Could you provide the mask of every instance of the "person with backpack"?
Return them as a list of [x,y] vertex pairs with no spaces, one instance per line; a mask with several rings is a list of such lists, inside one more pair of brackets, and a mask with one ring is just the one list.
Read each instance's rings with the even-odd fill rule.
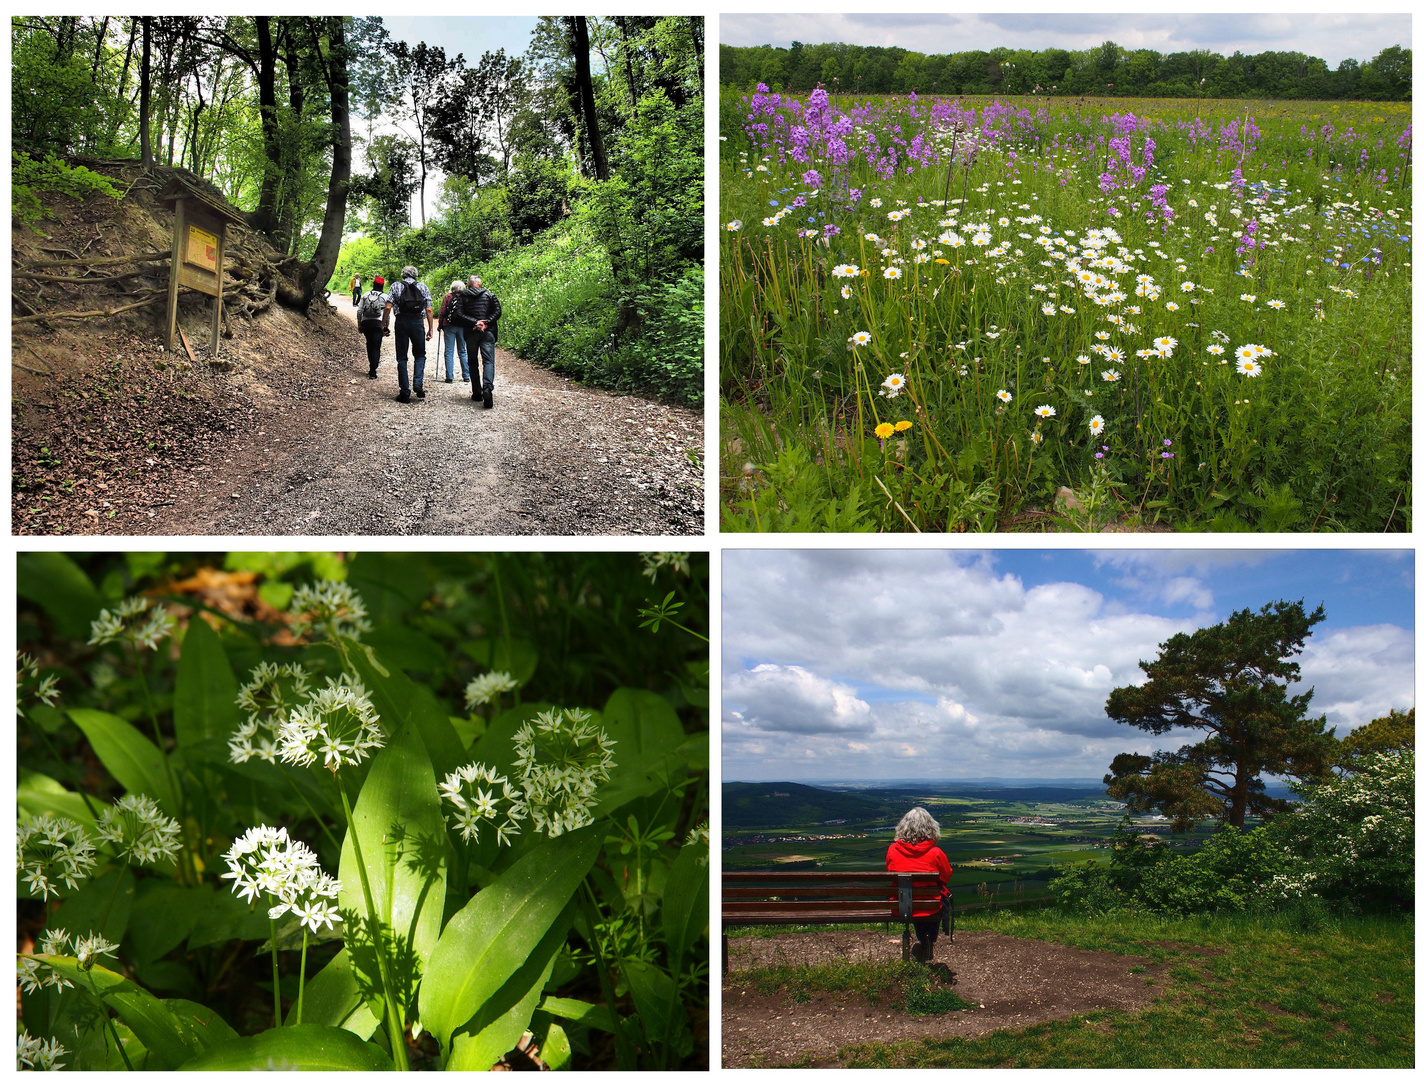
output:
[[498,335],[498,324],[502,311],[499,299],[483,287],[479,276],[471,275],[462,294],[456,323],[465,326],[472,343],[477,347],[483,370],[483,384],[472,386],[472,400],[483,398],[483,408],[493,409],[495,346]]
[[361,280],[359,275],[354,275],[351,284],[353,300],[353,306],[359,306],[359,301],[361,297]]
[[449,290],[443,299],[436,327],[444,333],[444,354],[446,374],[445,383],[453,383],[453,353],[458,349],[463,382],[470,382],[465,327],[452,322],[452,318],[461,293],[465,290],[465,282],[456,279],[451,285]]
[[[431,297],[428,288],[417,281],[418,273],[414,266],[405,266],[402,271],[402,280],[392,285],[385,310],[388,314],[394,311],[395,340],[398,378],[400,392],[396,400],[402,403],[411,403],[412,383],[416,397],[424,398],[423,380],[426,355],[426,343],[434,336],[434,322]],[[413,379],[407,379],[407,349],[412,353],[414,362]],[[422,324],[426,332],[421,336]]]
[[383,291],[384,278],[378,275],[374,279],[373,288],[362,298],[357,310],[358,331],[365,337],[369,367],[368,379],[376,380],[383,338],[390,335],[388,321],[389,299]]

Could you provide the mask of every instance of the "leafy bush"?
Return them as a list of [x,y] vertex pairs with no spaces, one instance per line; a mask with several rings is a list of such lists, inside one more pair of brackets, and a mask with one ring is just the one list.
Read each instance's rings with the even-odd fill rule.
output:
[[1351,908],[1411,906],[1415,887],[1414,848],[1414,750],[1369,754],[1351,765],[1356,771],[1323,784],[1297,788],[1303,799],[1293,812],[1274,821],[1272,830],[1282,848],[1296,860],[1276,881],[1285,897],[1317,897]]
[[19,919],[28,948],[19,968],[26,1053],[74,1068],[261,1068],[279,1059],[301,1067],[488,1069],[530,1031],[551,1068],[609,1062],[622,1069],[706,1066],[693,1024],[707,1004],[707,558],[682,555],[357,555],[107,556],[46,553],[21,556],[19,793]]
[[47,215],[38,194],[44,192],[59,193],[82,199],[91,194],[98,193],[117,199],[122,195],[106,177],[83,166],[71,166],[50,152],[42,158],[36,158],[12,149],[12,216],[31,226]]
[[686,405],[700,408],[704,396],[704,270],[700,264],[690,264],[679,278],[640,291],[636,298],[636,308],[644,320],[639,335],[619,352],[612,363],[621,373],[621,381],[629,388],[652,387]]
[[1144,871],[1136,895],[1145,909],[1158,914],[1182,916],[1207,912],[1265,910],[1272,905],[1270,885],[1285,868],[1288,860],[1263,829],[1243,832],[1230,825],[1225,825],[1204,843],[1200,852],[1192,855],[1169,854]]

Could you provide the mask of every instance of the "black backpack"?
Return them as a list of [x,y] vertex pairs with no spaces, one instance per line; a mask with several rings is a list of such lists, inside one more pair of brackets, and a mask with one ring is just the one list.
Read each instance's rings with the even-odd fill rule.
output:
[[427,303],[420,291],[417,284],[408,282],[402,281],[402,292],[396,308],[397,314],[402,316],[421,315],[426,311]]

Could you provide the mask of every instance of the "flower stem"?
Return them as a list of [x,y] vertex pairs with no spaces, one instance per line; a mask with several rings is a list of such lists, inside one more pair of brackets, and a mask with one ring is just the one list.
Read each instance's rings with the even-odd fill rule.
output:
[[388,970],[383,943],[380,939],[380,924],[377,919],[361,846],[345,785],[339,771],[334,771],[355,856],[364,898],[380,976],[386,1001],[387,1022],[396,1066],[399,1071],[409,1071],[409,1065],[405,1045],[403,1019],[395,1001],[394,988]]
[[92,991],[103,1015],[110,1034],[113,1038],[116,1045],[128,1071],[134,1071],[132,1064],[128,1057],[122,1042],[119,1037],[107,1007],[104,1002],[92,975],[92,970],[85,970]]
[[98,925],[97,933],[104,934],[108,919],[119,890],[126,865],[120,865],[118,869],[115,884]]
[[270,920],[269,924],[272,946],[273,990],[274,1006],[274,1028],[282,1027],[282,1021],[280,1007],[280,994],[276,931],[276,920]]
[[296,1021],[298,1025],[302,1024],[305,978],[305,967],[308,937],[307,929],[304,925],[299,980],[299,993],[297,1005],[297,1016]]

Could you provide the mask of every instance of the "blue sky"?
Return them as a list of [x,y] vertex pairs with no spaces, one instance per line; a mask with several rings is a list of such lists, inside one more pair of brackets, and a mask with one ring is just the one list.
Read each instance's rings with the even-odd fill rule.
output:
[[383,22],[393,40],[404,41],[413,46],[423,41],[429,46],[442,46],[449,57],[461,52],[468,66],[476,66],[485,51],[494,52],[501,48],[511,55],[522,56],[529,46],[531,35],[538,21],[537,16],[480,16],[476,15],[396,17],[383,15]]
[[1412,25],[1409,13],[1361,14],[1335,13],[1245,12],[1197,14],[1141,13],[1002,13],[724,14],[720,20],[721,43],[736,46],[768,44],[787,48],[794,39],[809,44],[841,42],[865,45],[895,46],[926,53],[946,53],[999,47],[1087,49],[1110,39],[1126,49],[1150,48],[1163,53],[1204,49],[1230,56],[1231,52],[1298,51],[1325,59],[1333,70],[1345,57],[1365,62],[1392,45],[1412,46]]
[[1390,710],[1414,705],[1414,558],[1412,550],[1005,550],[987,551],[873,550],[727,550],[723,558],[723,767],[727,780],[1005,776],[1069,777],[1102,775],[1115,754],[1177,747],[1186,736],[1153,737],[1107,719],[1102,706],[1112,688],[1143,681],[1138,661],[1156,657],[1158,643],[1278,599],[1325,605],[1326,614],[1299,657],[1303,678],[1295,692],[1314,686],[1313,715],[1325,714],[1340,734]]

